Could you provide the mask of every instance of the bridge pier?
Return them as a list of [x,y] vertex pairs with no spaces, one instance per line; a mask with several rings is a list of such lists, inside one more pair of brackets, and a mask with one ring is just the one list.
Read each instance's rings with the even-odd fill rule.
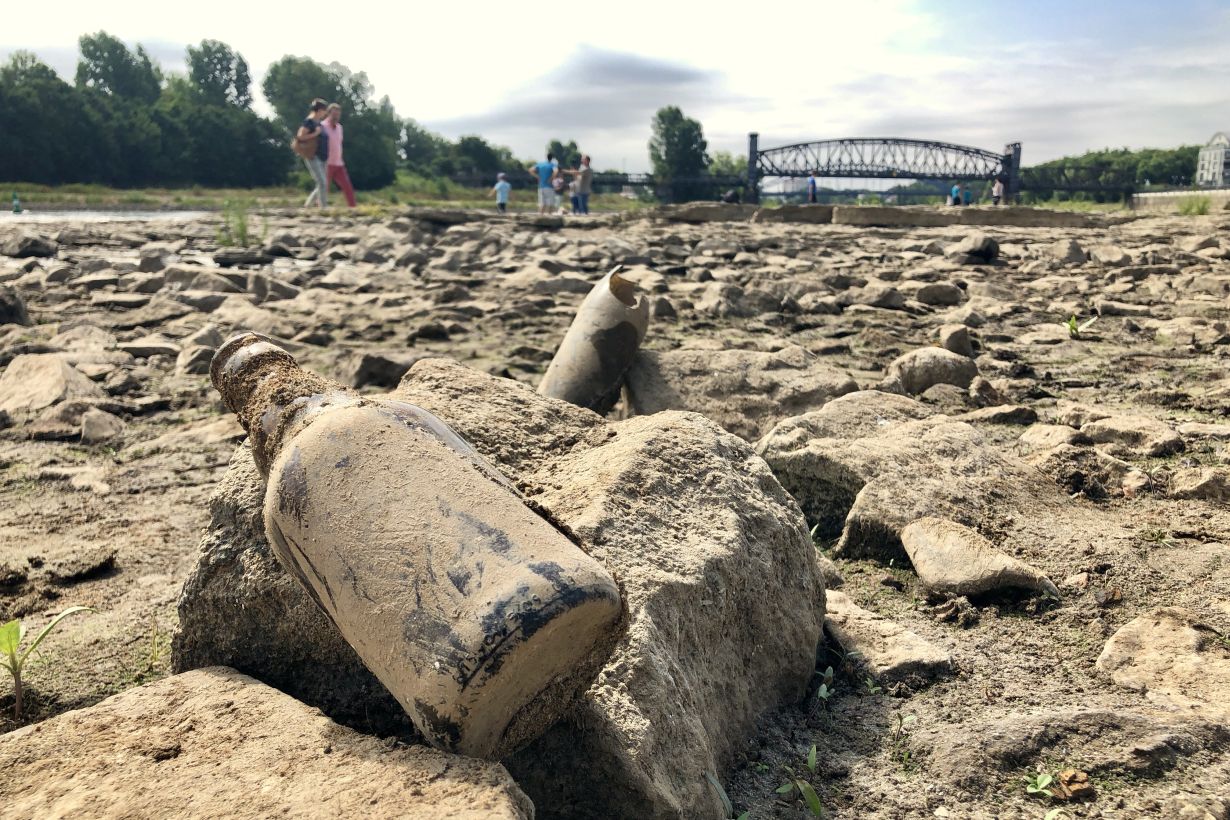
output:
[[759,165],[758,148],[758,132],[752,132],[748,134],[747,173],[747,179],[746,202],[753,204],[759,203],[759,188],[758,169]]
[[1003,165],[1007,178],[1004,182],[1006,203],[1016,205],[1021,188],[1021,143],[1017,142],[1005,146]]

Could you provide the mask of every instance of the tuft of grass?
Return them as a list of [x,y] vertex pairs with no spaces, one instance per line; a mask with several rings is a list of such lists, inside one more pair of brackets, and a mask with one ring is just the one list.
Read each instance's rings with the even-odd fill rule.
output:
[[248,199],[229,199],[224,202],[222,213],[222,223],[217,232],[216,239],[219,245],[237,247],[247,247],[258,244],[263,240],[267,226],[262,229],[259,237],[252,233],[249,226],[249,218],[253,203]]
[[1180,199],[1178,203],[1178,213],[1185,216],[1200,216],[1207,215],[1210,209],[1211,201],[1210,196],[1192,196]]

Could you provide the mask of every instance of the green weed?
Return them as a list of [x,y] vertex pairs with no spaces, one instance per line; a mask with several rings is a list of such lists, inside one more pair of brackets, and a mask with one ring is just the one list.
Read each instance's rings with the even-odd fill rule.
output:
[[222,216],[222,224],[217,231],[216,238],[218,245],[238,247],[248,247],[259,242],[249,229],[249,211],[251,207],[251,202],[247,200],[226,200],[223,207]]
[[1026,793],[1032,796],[1039,796],[1052,797],[1054,793],[1050,790],[1049,786],[1054,782],[1054,775],[1047,773],[1039,773],[1027,778],[1026,779]]
[[[794,800],[798,797],[802,798],[812,816],[819,817],[823,816],[823,806],[814,788],[804,774],[788,766],[782,766],[788,775],[788,781],[777,788],[776,793],[786,799]],[[816,774],[817,764],[817,747],[813,744],[804,763],[807,771],[812,777]]]
[[900,765],[903,770],[908,771],[914,767],[914,761],[908,743],[909,735],[905,727],[916,721],[917,715],[904,715],[898,711],[895,716],[895,725],[889,737],[891,748],[891,757]]
[[1189,216],[1200,216],[1207,215],[1210,209],[1211,201],[1210,197],[1206,196],[1192,196],[1180,199],[1178,203],[1178,211],[1180,215]]
[[1083,323],[1078,324],[1076,315],[1072,315],[1067,321],[1063,323],[1067,329],[1071,339],[1081,339],[1083,333],[1089,329],[1096,321],[1098,317],[1094,316]]
[[65,617],[81,612],[94,612],[92,608],[81,606],[71,606],[54,617],[38,634],[23,652],[19,648],[25,633],[23,624],[17,619],[11,620],[0,627],[0,666],[9,671],[13,679],[15,699],[14,704],[14,720],[21,721],[23,714],[23,689],[22,672],[29,658],[39,645]]

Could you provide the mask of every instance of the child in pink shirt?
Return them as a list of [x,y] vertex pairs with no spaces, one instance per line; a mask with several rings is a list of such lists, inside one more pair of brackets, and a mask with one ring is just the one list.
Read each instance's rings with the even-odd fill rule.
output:
[[341,109],[339,104],[333,103],[328,106],[326,119],[321,123],[328,135],[327,184],[331,186],[335,181],[345,197],[349,207],[355,207],[356,203],[353,189],[342,157],[343,147],[343,130],[339,120]]

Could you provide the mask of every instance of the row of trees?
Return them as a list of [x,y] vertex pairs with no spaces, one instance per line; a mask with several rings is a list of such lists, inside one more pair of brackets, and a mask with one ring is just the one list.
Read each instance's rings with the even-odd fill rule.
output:
[[250,111],[250,84],[246,63],[223,44],[208,40],[188,50],[189,75],[166,77],[141,46],[132,51],[114,37],[101,33],[80,38],[81,55],[73,84],[69,84],[31,54],[18,51],[0,70],[0,108],[4,123],[4,148],[0,152],[0,180],[47,183],[92,182],[121,186],[202,184],[221,186],[270,185],[285,180],[289,161],[281,129]]
[[140,44],[133,49],[104,31],[79,38],[80,57],[72,84],[29,52],[16,52],[0,70],[0,115],[5,123],[0,162],[0,180],[48,184],[97,183],[120,187],[200,185],[222,187],[251,187],[284,184],[299,167],[289,148],[289,138],[305,115],[308,101],[318,96],[343,105],[347,164],[356,187],[370,189],[392,184],[399,165],[428,176],[468,173],[490,174],[521,164],[508,149],[471,135],[452,142],[398,116],[387,96],[376,101],[368,76],[336,63],[325,65],[308,58],[288,56],[271,65],[259,89],[275,113],[271,120],[252,111],[254,92],[248,61],[226,44],[209,39],[187,49],[187,74],[166,75]]
[[[248,61],[225,43],[209,39],[186,49],[187,74],[166,74],[142,46],[131,47],[102,31],[79,38],[79,61],[71,84],[29,52],[16,52],[0,70],[0,116],[5,124],[0,161],[0,180],[48,184],[97,183],[119,187],[166,186],[256,187],[283,184],[300,168],[288,146],[312,99],[319,96],[342,104],[348,169],[357,188],[370,189],[392,184],[399,166],[428,177],[457,176],[482,177],[527,166],[508,149],[472,135],[451,141],[397,114],[387,96],[377,100],[368,77],[337,63],[327,64],[289,55],[270,66],[259,88],[275,115],[265,119],[253,110],[254,90]],[[667,198],[711,198],[715,190],[704,179],[744,175],[744,159],[719,151],[710,156],[700,123],[670,105],[655,114],[649,148],[654,175]],[[576,142],[555,139],[545,147],[567,167],[577,167],[582,154]]]
[[1194,180],[1200,146],[1181,146],[1173,149],[1144,149],[1133,151],[1127,148],[1093,151],[1077,156],[1066,157],[1040,164],[1036,168],[1051,171],[1067,171],[1104,183],[1108,188],[1122,184],[1137,190],[1152,186],[1179,187],[1191,185]]

